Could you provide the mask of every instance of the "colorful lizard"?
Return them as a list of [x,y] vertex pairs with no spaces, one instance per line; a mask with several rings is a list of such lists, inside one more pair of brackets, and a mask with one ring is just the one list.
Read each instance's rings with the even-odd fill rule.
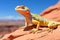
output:
[[40,26],[48,26],[49,29],[53,29],[58,27],[56,26],[60,24],[60,22],[50,21],[46,19],[39,15],[35,14],[32,14],[31,16],[29,8],[26,8],[28,7],[21,5],[23,6],[18,6],[14,9],[20,14],[22,14],[25,18],[25,27],[28,27],[30,25],[34,25],[32,24],[37,25],[36,28],[33,28],[32,31],[35,32],[41,28]]

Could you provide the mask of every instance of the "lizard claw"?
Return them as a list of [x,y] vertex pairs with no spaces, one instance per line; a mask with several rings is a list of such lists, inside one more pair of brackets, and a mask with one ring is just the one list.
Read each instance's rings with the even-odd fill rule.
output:
[[49,28],[48,31],[49,32],[51,32],[52,34],[53,31],[54,30]]

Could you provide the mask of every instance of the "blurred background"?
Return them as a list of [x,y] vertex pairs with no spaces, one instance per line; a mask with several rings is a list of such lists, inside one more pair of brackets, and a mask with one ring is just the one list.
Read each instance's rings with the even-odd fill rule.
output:
[[15,11],[15,7],[19,5],[23,5],[27,6],[30,10],[31,14],[35,14],[33,13],[39,14],[44,10],[50,6],[51,6],[57,3],[59,0],[0,0],[0,36],[10,33],[16,30],[20,27],[24,25],[25,21],[24,22],[24,17],[20,14]]

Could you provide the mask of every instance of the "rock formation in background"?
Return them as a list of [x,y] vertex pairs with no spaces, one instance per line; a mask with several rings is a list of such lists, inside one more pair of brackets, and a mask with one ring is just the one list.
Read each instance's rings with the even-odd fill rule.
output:
[[57,4],[49,7],[40,14],[42,16],[50,20],[56,21],[60,21],[60,0]]

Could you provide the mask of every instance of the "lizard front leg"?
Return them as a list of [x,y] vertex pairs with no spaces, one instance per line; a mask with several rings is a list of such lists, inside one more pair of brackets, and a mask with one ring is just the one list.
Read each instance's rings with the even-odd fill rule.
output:
[[30,31],[34,33],[37,32],[40,28],[40,23],[39,21],[37,25],[36,28],[34,28]]
[[35,24],[32,23],[32,17],[25,17],[25,24],[24,28],[29,27]]
[[40,22],[38,22],[36,29],[40,30],[38,29],[42,28],[40,26]]
[[25,24],[24,28],[28,26],[28,23],[25,18]]
[[48,30],[47,28],[48,32],[53,32],[54,26],[51,26],[49,22],[48,26]]

